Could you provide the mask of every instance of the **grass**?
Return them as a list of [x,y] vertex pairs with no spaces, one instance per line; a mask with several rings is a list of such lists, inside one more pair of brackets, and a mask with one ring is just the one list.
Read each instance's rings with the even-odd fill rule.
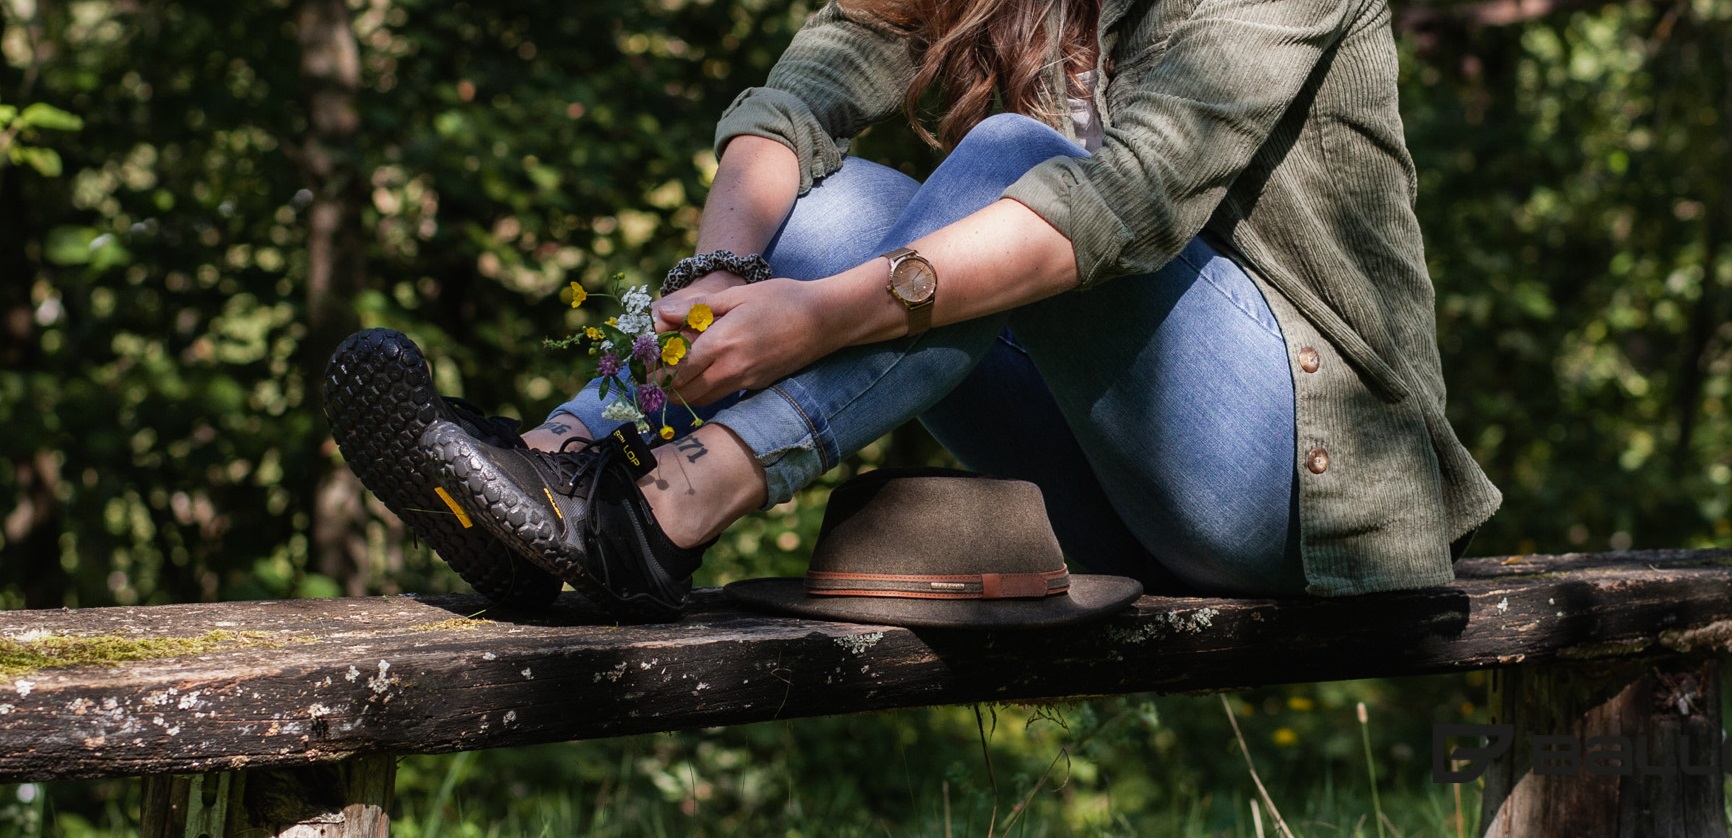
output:
[[[1277,836],[1282,823],[1298,838],[1437,836],[1443,838],[1478,834],[1479,786],[1436,785],[1429,780],[1430,727],[1437,722],[1484,721],[1484,674],[1284,686],[1225,696],[1129,696],[1057,705],[927,708],[436,756],[413,756],[400,760],[392,833],[403,838],[492,838],[496,836],[816,836],[1049,838],[1059,836]],[[137,833],[138,784],[129,780],[0,787],[0,835],[108,838]]]
[[[1298,836],[1453,835],[1475,832],[1479,789],[1432,785],[1414,742],[1375,743],[1346,696],[1377,693],[1380,682],[1364,682],[1358,689],[1325,696],[1309,686],[1260,691],[1228,700],[1256,769],[1246,768],[1219,697],[1135,697],[1031,708],[948,708],[818,719],[445,757],[415,757],[403,761],[395,833],[413,838],[578,834],[600,836],[997,836],[1276,835],[1277,816]],[[1379,725],[1406,737],[1428,725],[1378,715]],[[1266,782],[1269,804],[1259,805],[1252,770]],[[1375,793],[1369,784],[1368,753],[1380,762]],[[1276,732],[1302,729],[1296,739]]]

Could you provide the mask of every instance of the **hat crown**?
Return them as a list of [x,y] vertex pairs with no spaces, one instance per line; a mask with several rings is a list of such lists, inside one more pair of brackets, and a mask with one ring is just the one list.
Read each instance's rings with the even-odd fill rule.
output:
[[1071,624],[1105,617],[1134,600],[1142,591],[1138,581],[1117,576],[1071,575],[1047,517],[1041,492],[1034,484],[944,469],[880,469],[848,480],[832,491],[806,578],[744,579],[725,588],[735,600],[780,612],[815,618],[915,627],[973,629],[1023,629]]
[[942,469],[883,469],[867,473],[839,486],[832,492],[810,566],[811,571],[836,574],[921,575],[1040,574],[1066,570],[1064,556],[1046,514],[1041,490],[1032,483]]

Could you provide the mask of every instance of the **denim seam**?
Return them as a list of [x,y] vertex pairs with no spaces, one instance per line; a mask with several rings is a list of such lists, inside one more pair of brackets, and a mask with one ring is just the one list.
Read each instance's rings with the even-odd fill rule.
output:
[[[1278,322],[1274,320],[1273,310],[1268,311],[1268,323],[1260,313],[1249,306],[1236,294],[1211,277],[1205,265],[1199,265],[1182,250],[1176,258],[1194,271],[1199,279],[1205,282],[1232,305],[1248,317],[1259,327],[1278,339],[1283,339]],[[1261,292],[1252,284],[1252,289],[1258,293],[1261,300]]]
[[783,398],[793,407],[807,427],[807,438],[813,442],[813,447],[820,458],[823,472],[827,472],[836,465],[829,456],[827,447],[819,437],[819,429],[804,406],[788,392],[778,384],[774,384],[765,389],[776,393]]

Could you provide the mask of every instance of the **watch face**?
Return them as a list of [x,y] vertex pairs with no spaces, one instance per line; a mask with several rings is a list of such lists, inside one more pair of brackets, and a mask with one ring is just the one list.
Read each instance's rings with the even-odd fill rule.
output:
[[907,258],[897,264],[891,278],[891,283],[898,296],[907,303],[920,303],[932,298],[936,287],[936,276],[930,265],[921,259]]

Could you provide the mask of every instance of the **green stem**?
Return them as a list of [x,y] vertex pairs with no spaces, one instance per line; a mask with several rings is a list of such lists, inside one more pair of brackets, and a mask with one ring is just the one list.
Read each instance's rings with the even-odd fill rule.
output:
[[1384,816],[1381,809],[1377,784],[1377,778],[1368,727],[1368,715],[1365,703],[1360,701],[1357,706],[1357,716],[1361,729],[1363,745],[1367,763],[1371,794],[1378,834],[1380,838],[1385,835]]

